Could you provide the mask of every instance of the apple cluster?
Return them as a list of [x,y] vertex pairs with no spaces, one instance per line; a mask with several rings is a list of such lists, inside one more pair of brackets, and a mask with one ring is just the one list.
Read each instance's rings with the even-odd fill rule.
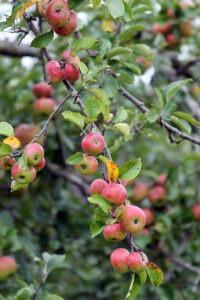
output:
[[51,98],[52,90],[52,86],[48,84],[48,83],[44,81],[45,82],[40,82],[34,85],[32,90],[34,94],[37,98],[34,103],[34,106],[33,106],[35,113],[40,114],[44,114],[48,115],[52,113],[57,105],[58,104],[57,101]]
[[15,273],[16,269],[17,269],[17,265],[15,259],[10,256],[6,255],[0,257],[0,280],[4,280],[12,274]]
[[75,32],[78,24],[78,18],[77,13],[69,8],[68,1],[66,0],[52,0],[54,1],[49,1],[42,6],[42,8],[40,4],[42,14],[43,12],[46,20],[51,26],[54,32],[60,36],[68,36]]

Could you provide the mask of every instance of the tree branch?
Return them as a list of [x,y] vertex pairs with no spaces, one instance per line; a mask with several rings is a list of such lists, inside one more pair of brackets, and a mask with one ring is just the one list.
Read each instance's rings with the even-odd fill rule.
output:
[[39,51],[33,48],[30,48],[30,46],[24,44],[19,46],[17,46],[15,42],[13,42],[6,40],[1,40],[0,43],[0,54],[3,55],[14,57],[25,57],[23,56],[35,57],[39,58]]

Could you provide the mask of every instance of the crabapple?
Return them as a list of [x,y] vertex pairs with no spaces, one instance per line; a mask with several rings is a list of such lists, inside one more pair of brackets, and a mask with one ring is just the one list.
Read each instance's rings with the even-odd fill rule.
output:
[[146,223],[146,218],[145,214],[142,209],[136,206],[130,205],[126,205],[122,213],[118,217],[122,231],[132,234],[134,234],[140,232],[144,227]]
[[44,157],[44,150],[42,146],[40,144],[36,143],[34,143],[27,145],[27,147],[25,149],[25,153],[27,157],[27,161],[28,165],[34,166],[40,164]]
[[152,29],[153,34],[155,34],[155,35],[159,33],[163,34],[164,35],[165,35],[171,31],[172,30],[172,26],[171,22],[167,21],[169,22],[167,22],[164,24],[155,24]]
[[45,167],[45,158],[43,158],[41,162],[36,165],[34,165],[34,167],[37,172],[41,170]]
[[154,214],[152,210],[148,208],[143,208],[143,212],[145,213],[146,219],[146,225],[149,225],[153,223],[154,221]]
[[91,195],[92,194],[101,194],[104,187],[108,186],[108,184],[105,180],[101,179],[98,179],[94,180],[91,184],[89,190]]
[[35,84],[32,89],[32,90],[36,97],[47,97],[51,96],[52,92],[52,88],[51,85],[50,85],[46,82],[40,82],[36,84]]
[[176,45],[180,43],[180,41],[179,37],[172,33],[170,33],[166,35],[165,38],[166,41],[169,47],[172,46]]
[[129,251],[123,248],[117,248],[111,253],[110,260],[112,265],[115,270],[119,272],[124,273],[128,272],[128,263]]
[[50,82],[55,83],[59,83],[64,79],[64,75],[59,63],[57,61],[53,60],[52,60],[48,62],[46,66],[46,70],[49,76],[49,78]]
[[187,37],[191,36],[191,34],[192,36],[194,32],[192,24],[190,20],[186,20],[188,21],[182,21],[179,26],[180,27],[180,31],[182,35],[182,36]]
[[76,30],[78,23],[78,17],[76,12],[72,10],[71,10],[69,14],[68,19],[66,24],[58,28],[59,27],[56,27],[52,26],[52,28],[57,35],[62,36],[68,36],[72,34]]
[[53,99],[51,98],[43,97],[45,98],[40,98],[35,101],[34,104],[34,111],[39,114],[51,114],[54,110],[58,103]]
[[128,257],[128,266],[132,272],[136,273],[140,273],[141,271],[145,270],[146,266],[146,263],[148,263],[148,258],[145,253],[141,252],[131,252]]
[[116,224],[111,224],[105,225],[104,229],[103,230],[103,235],[106,240],[116,242],[114,241],[118,242],[121,241],[125,238],[126,234],[126,233],[121,230],[120,225],[119,223],[114,223]]
[[46,20],[52,27],[57,28],[64,26],[67,24],[69,15],[70,13],[69,7],[67,1],[63,0],[54,0],[53,2],[52,0],[46,8],[45,15]]
[[61,59],[65,60],[63,61],[68,61],[70,59],[71,55],[71,54],[70,50],[66,50],[62,52],[64,53],[61,54]]
[[[29,124],[24,123],[20,124],[15,128],[14,133],[15,137],[19,139],[21,143],[22,146],[24,146],[30,142],[32,141],[35,136],[40,130],[39,126],[35,124]],[[43,138],[39,138],[37,141],[38,143],[42,143],[43,142]]]
[[4,156],[6,157],[0,158],[0,169],[9,170],[10,170],[15,163],[16,162],[15,159],[12,158],[8,156]]
[[167,174],[163,173],[164,174],[161,174],[157,177],[156,182],[156,184],[160,185],[164,185],[166,182],[167,178]]
[[110,202],[118,206],[123,204],[125,202],[127,195],[126,190],[123,185],[115,183],[110,183],[112,184],[109,184],[103,189],[101,194]]
[[3,256],[1,256],[0,259],[0,280],[6,279],[7,277],[15,272],[17,268],[17,265],[15,259],[7,255]]
[[148,188],[146,184],[142,182],[139,182],[134,185],[134,186],[132,198],[135,202],[139,202],[143,200],[148,194]]
[[84,154],[83,153],[83,157],[82,161],[79,162],[75,164],[75,167],[78,172],[83,175],[88,176],[86,175],[91,175],[95,173],[98,167],[98,163],[95,157]]
[[163,205],[165,203],[166,197],[166,191],[165,187],[159,185],[155,185],[157,186],[152,187],[149,192],[148,197],[150,201],[153,205],[158,205],[156,206]]
[[69,82],[73,82],[77,81],[80,77],[80,72],[78,68],[72,63],[68,62],[69,63],[66,63],[64,70],[64,76]]
[[31,182],[35,179],[36,175],[36,171],[34,167],[30,166],[29,166],[26,168],[21,167],[17,162],[13,165],[13,166],[11,170],[11,175],[16,182],[19,183],[23,184],[27,184]]
[[192,207],[192,209],[193,215],[196,220],[200,220],[200,203],[197,204]]
[[105,143],[104,138],[100,133],[96,132],[92,132],[88,134],[83,138],[81,145],[83,150],[90,154],[94,154],[94,155],[98,154],[102,152],[105,146]]

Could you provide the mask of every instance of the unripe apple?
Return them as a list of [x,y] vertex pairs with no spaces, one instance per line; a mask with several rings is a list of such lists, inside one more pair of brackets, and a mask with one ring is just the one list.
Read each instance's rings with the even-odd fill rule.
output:
[[44,157],[44,150],[42,146],[40,144],[36,143],[33,143],[26,146],[25,151],[27,157],[27,161],[28,165],[34,166],[40,164]]
[[95,173],[98,167],[98,163],[95,157],[84,154],[83,153],[83,158],[81,162],[75,164],[75,167],[78,172],[83,175],[88,176],[86,175],[91,175]]
[[58,104],[54,99],[50,98],[41,98],[37,99],[34,103],[34,111],[38,114],[48,114],[48,115],[52,113],[57,105]]
[[145,214],[142,209],[136,206],[128,205],[126,205],[123,212],[120,215],[118,219],[119,219],[120,224],[122,231],[132,234],[135,234],[141,231],[144,227],[146,223],[146,218]]
[[55,32],[57,34],[60,36],[68,36],[72,34],[76,30],[78,23],[78,17],[76,12],[72,10],[71,9],[69,16],[68,15],[68,20],[66,24],[66,25],[63,26],[58,28],[53,26],[52,27],[52,28]]
[[123,204],[125,202],[127,195],[126,190],[123,185],[115,183],[111,183],[103,189],[101,194],[110,202],[118,206]]
[[192,36],[194,33],[194,29],[192,25],[192,22],[189,20],[185,20],[187,21],[182,21],[179,26],[180,27],[180,31],[182,35],[182,36],[187,37]]
[[156,184],[160,185],[164,185],[166,182],[167,178],[167,174],[163,173],[164,174],[161,174],[157,177],[156,182]]
[[[40,130],[39,126],[35,124],[30,124],[22,123],[15,128],[14,133],[15,137],[19,139],[21,143],[22,146],[24,146],[30,142],[32,141],[35,136]],[[43,143],[43,138],[42,136],[36,141],[41,144]]]
[[124,240],[124,239],[126,235],[126,233],[122,231],[119,223],[114,223],[116,224],[111,224],[105,225],[104,229],[103,230],[103,235],[106,240],[113,242],[118,242]]
[[200,220],[200,203],[197,204],[192,207],[192,209],[193,215],[196,220]]
[[73,64],[69,62],[67,63],[66,64],[64,70],[64,76],[69,82],[73,82],[77,81],[80,77],[80,72],[78,68]]
[[23,184],[27,184],[31,182],[35,179],[36,175],[36,171],[34,167],[30,166],[25,169],[22,167],[16,162],[13,166],[11,170],[11,175],[16,182]]
[[52,88],[51,85],[50,85],[46,82],[40,82],[38,83],[33,86],[32,90],[36,97],[40,98],[41,97],[47,97],[51,96],[52,92]]
[[135,273],[139,273],[145,270],[146,266],[146,263],[148,263],[148,257],[142,252],[131,252],[128,257],[128,265],[131,271]]
[[50,82],[54,83],[58,83],[62,82],[63,78],[64,80],[64,75],[59,63],[57,61],[53,60],[52,60],[48,62],[46,66],[46,70],[48,74]]
[[123,248],[117,248],[111,253],[110,260],[113,267],[116,271],[123,273],[125,273],[129,271],[128,264],[129,251]]
[[163,205],[166,201],[166,191],[165,187],[159,185],[155,185],[157,186],[152,187],[149,192],[148,197],[150,201],[153,205],[158,206]]
[[163,34],[164,35],[165,35],[171,31],[172,29],[172,25],[170,21],[166,22],[168,23],[162,24],[155,24],[152,29],[153,34],[155,34],[155,35],[159,33]]
[[94,132],[92,132],[88,134],[83,138],[81,145],[83,150],[90,154],[94,154],[94,155],[98,154],[102,152],[105,146],[105,143],[104,138],[100,133]]
[[146,224],[147,226],[152,224],[154,221],[154,213],[151,209],[147,208],[143,208],[144,214],[145,212],[146,220]]
[[46,20],[52,27],[56,28],[61,27],[66,25],[68,21],[68,19],[70,12],[68,4],[66,0],[54,0],[53,2],[52,0],[46,8],[45,15]]
[[70,59],[71,55],[71,54],[70,50],[66,50],[62,52],[64,53],[61,54],[61,59],[65,61],[68,61]]
[[101,179],[97,179],[93,181],[90,186],[89,190],[90,194],[101,194],[103,189],[107,186],[108,186],[108,184],[105,180]]
[[37,172],[41,170],[45,167],[45,158],[43,158],[41,162],[39,164],[35,165],[34,166],[34,167]]
[[133,193],[132,197],[133,201],[138,202],[142,201],[145,197],[147,197],[149,190],[146,184],[142,182],[139,182],[135,184],[133,189]]
[[15,163],[16,163],[15,159],[12,158],[8,156],[4,156],[6,157],[0,158],[0,169],[9,170],[10,170]]
[[9,256],[1,256],[0,259],[0,280],[3,280],[7,278],[7,277],[15,272],[17,268],[17,265],[15,259]]

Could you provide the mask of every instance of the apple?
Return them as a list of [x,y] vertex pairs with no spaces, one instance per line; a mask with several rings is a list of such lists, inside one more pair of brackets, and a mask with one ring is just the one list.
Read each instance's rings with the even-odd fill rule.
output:
[[52,27],[57,28],[67,25],[68,19],[70,12],[68,4],[69,3],[65,0],[53,0],[55,1],[51,1],[46,8],[45,15],[46,20]]
[[166,191],[165,187],[159,185],[155,185],[157,186],[152,187],[149,192],[148,197],[150,201],[153,205],[158,206],[163,205],[166,201]]
[[146,223],[146,218],[145,214],[142,209],[136,206],[130,205],[126,205],[122,213],[118,217],[122,231],[127,232],[125,233],[135,234],[141,231],[144,227]]
[[52,88],[51,85],[50,85],[46,82],[40,82],[38,83],[33,86],[32,90],[36,97],[40,98],[41,97],[47,97],[51,96],[52,92]]
[[192,25],[192,22],[189,20],[185,20],[187,21],[182,21],[179,26],[180,27],[180,31],[182,35],[182,36],[187,37],[189,37],[193,35],[194,33],[194,29]]
[[62,36],[68,36],[75,32],[78,25],[78,17],[76,12],[72,10],[71,10],[69,15],[68,18],[67,24],[66,24],[61,27],[56,27],[52,26],[52,28],[57,35]]
[[153,34],[155,34],[155,35],[159,33],[163,34],[164,35],[165,35],[170,32],[171,32],[172,28],[172,25],[170,21],[169,21],[164,24],[155,24],[152,29]]
[[83,158],[81,162],[76,163],[75,166],[76,170],[81,174],[87,176],[87,175],[91,175],[95,173],[98,167],[98,163],[95,157],[84,154],[83,153]]
[[15,159],[12,158],[8,156],[4,156],[6,157],[0,158],[0,169],[9,170],[10,170],[15,163],[16,163]]
[[66,63],[64,70],[64,76],[69,82],[73,82],[77,81],[80,77],[80,72],[78,68],[72,63],[68,62],[69,63]]
[[163,173],[164,174],[161,174],[157,177],[156,182],[156,184],[160,185],[164,185],[166,182],[167,178],[167,174]]
[[36,175],[36,171],[34,167],[30,166],[29,166],[26,168],[21,167],[17,162],[13,165],[13,166],[11,170],[11,175],[16,182],[19,183],[23,184],[27,184],[31,182],[35,179]]
[[117,248],[111,253],[110,260],[111,264],[116,271],[123,273],[125,273],[129,271],[128,264],[129,251],[123,248]]
[[59,83],[63,81],[64,77],[64,75],[59,63],[57,61],[53,60],[52,60],[48,62],[46,66],[46,70],[49,77],[50,82],[55,83]]
[[[40,129],[38,125],[34,124],[29,124],[23,123],[21,124],[20,124],[15,128],[14,133],[15,137],[19,139],[21,143],[22,146],[24,146],[30,142],[32,141],[36,134],[40,132]],[[36,141],[41,144],[43,143],[43,138],[42,136]]]
[[108,184],[105,180],[101,179],[98,179],[94,180],[91,184],[89,190],[91,195],[92,194],[101,194],[104,187],[108,186]]
[[5,256],[1,256],[0,259],[0,280],[4,280],[5,279],[10,275],[14,273],[15,273],[16,269],[17,269],[17,265],[15,259],[10,256],[6,255]]
[[141,56],[140,56],[136,58],[136,63],[139,64],[145,68],[145,70],[152,66],[153,62],[152,64],[152,61],[147,60],[145,57]]
[[175,45],[178,45],[180,42],[180,38],[174,34],[172,33],[170,33],[166,35],[165,38],[166,41],[169,47],[171,47]]
[[143,208],[144,214],[145,212],[146,220],[146,224],[147,226],[152,224],[154,221],[154,213],[151,209],[147,208]]
[[41,170],[45,167],[45,158],[43,158],[41,162],[36,165],[34,165],[34,167],[37,172]]
[[110,202],[118,206],[121,205],[125,202],[127,195],[126,190],[123,185],[116,183],[113,183],[109,184],[103,189],[101,194]]
[[34,103],[34,111],[38,114],[48,114],[48,115],[52,113],[53,112],[55,108],[58,104],[55,100],[51,98],[44,97],[42,98],[37,99]]
[[118,242],[124,240],[124,239],[126,235],[126,233],[122,231],[119,223],[114,223],[116,224],[111,224],[105,225],[104,229],[103,230],[103,235],[106,240],[113,242]]
[[28,165],[34,166],[40,164],[44,157],[44,150],[42,146],[40,144],[36,143],[33,143],[26,146],[25,150],[24,150],[27,157],[27,161]]
[[134,185],[132,197],[133,201],[138,202],[142,201],[145,197],[147,197],[149,190],[146,184],[142,182],[139,182]]
[[70,50],[66,50],[62,52],[64,53],[61,54],[61,59],[65,61],[68,61],[70,59],[71,55],[71,51]]
[[141,252],[131,252],[128,257],[128,266],[132,272],[137,273],[139,273],[145,270],[146,266],[146,263],[148,263],[148,258],[145,253]]
[[49,0],[41,0],[37,2],[37,6],[39,14],[43,16],[44,14],[45,16],[46,9],[49,2]]
[[81,145],[83,150],[90,154],[94,154],[94,155],[98,154],[102,152],[105,146],[105,143],[104,138],[100,133],[94,132],[92,132],[88,134],[83,138]]
[[192,209],[193,215],[196,220],[200,220],[200,203],[197,204],[192,207]]

